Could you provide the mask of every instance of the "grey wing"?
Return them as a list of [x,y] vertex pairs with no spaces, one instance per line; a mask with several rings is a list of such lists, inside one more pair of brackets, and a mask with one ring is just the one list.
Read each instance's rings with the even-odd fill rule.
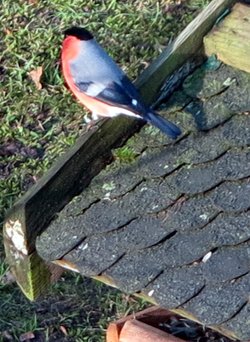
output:
[[120,107],[129,110],[137,115],[141,115],[147,111],[142,103],[139,98],[134,96],[137,93],[134,87],[132,94],[124,88],[118,84],[114,82],[107,85],[103,89],[96,84],[90,82],[88,83],[84,83],[78,83],[77,85],[79,90],[87,94],[88,95],[97,99],[112,106]]
[[137,113],[144,111],[144,107],[141,102],[138,92],[135,87],[124,73],[106,53],[95,41],[89,46],[87,50],[83,48],[79,55],[70,65],[71,73],[78,88],[81,91],[92,97],[98,98],[101,101],[116,106],[117,105]]
[[98,85],[104,88],[108,84],[112,82],[120,83],[121,79],[126,75],[123,72],[107,53],[103,50],[99,44],[93,40],[94,41],[88,42],[88,47],[84,46],[85,42],[81,42],[83,45],[78,56],[70,62],[70,70],[75,83],[89,83],[91,82]]

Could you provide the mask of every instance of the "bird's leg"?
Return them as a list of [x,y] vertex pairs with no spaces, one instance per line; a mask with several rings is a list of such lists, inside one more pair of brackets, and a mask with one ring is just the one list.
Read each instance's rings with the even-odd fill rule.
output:
[[98,114],[94,113],[92,113],[91,118],[90,120],[88,117],[87,121],[85,118],[85,120],[87,124],[87,131],[91,130],[94,126],[95,128],[96,123],[99,118]]
[[92,121],[97,121],[99,119],[99,115],[96,113],[92,112],[92,116],[90,117],[92,117]]

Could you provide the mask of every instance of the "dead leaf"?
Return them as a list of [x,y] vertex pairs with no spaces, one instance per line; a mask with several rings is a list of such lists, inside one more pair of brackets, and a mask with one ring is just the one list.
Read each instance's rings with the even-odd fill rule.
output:
[[40,66],[35,69],[29,72],[29,75],[33,82],[34,82],[37,89],[40,90],[42,89],[42,85],[40,81],[43,71],[43,67],[41,66]]
[[6,28],[4,28],[4,33],[7,35],[11,35],[12,33],[12,31],[10,29]]
[[65,336],[69,335],[68,334],[66,328],[62,325],[61,324],[60,329]]
[[6,341],[13,342],[14,340],[14,339],[11,334],[7,331],[3,331],[1,335],[0,333],[0,337],[3,337],[4,341],[8,342]]
[[29,332],[24,333],[20,335],[19,340],[21,342],[29,341],[30,340],[35,338],[35,336],[33,332],[29,331]]
[[6,271],[4,275],[0,278],[0,282],[5,285],[8,285],[16,282],[14,275],[9,271]]

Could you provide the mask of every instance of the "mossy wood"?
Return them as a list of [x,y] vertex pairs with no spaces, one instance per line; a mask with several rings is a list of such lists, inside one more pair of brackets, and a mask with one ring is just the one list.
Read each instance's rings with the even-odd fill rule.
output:
[[[123,117],[113,120],[103,120],[92,130],[78,140],[74,147],[59,160],[13,207],[6,216],[4,227],[4,243],[8,262],[22,290],[31,299],[35,299],[40,292],[46,287],[37,277],[31,277],[28,273],[22,274],[23,269],[33,270],[38,265],[29,265],[33,259],[37,260],[34,254],[34,258],[30,258],[30,254],[35,253],[35,239],[46,227],[57,212],[61,210],[66,203],[88,185],[92,178],[112,160],[112,149],[122,145],[143,123]],[[138,80],[137,85],[146,103],[151,105],[153,100],[157,98],[158,92],[174,71],[188,63],[189,59],[201,48],[203,36],[209,31],[219,16],[236,1],[230,0],[214,0],[208,6],[180,35],[176,40],[142,75]],[[179,78],[187,75],[180,70]],[[40,265],[41,269],[46,269],[45,265]],[[49,275],[42,278],[49,279]]]
[[[182,66],[192,55],[196,55],[203,43],[203,38],[212,27],[220,16],[236,2],[236,0],[213,0],[187,27],[177,38],[173,43],[169,45],[159,58],[152,63],[143,74],[138,83],[139,86],[142,87],[142,94],[145,94],[145,97],[151,101],[156,101],[156,94],[160,93],[160,88],[166,79],[166,77],[172,74],[177,68]],[[148,82],[149,77],[153,81],[149,83]]]
[[249,42],[250,36],[250,4],[237,3],[233,8],[232,13],[228,16],[223,21],[213,28],[213,30],[205,37],[204,41],[205,51],[207,55],[216,54],[218,58],[227,64],[247,72],[250,72],[250,46]]

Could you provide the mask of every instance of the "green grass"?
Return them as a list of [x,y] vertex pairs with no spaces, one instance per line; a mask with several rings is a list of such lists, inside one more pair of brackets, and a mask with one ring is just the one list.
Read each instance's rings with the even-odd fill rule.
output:
[[37,338],[42,337],[41,341],[45,341],[46,335],[52,337],[57,341],[64,335],[60,330],[60,326],[64,326],[68,334],[68,341],[79,341],[102,341],[107,327],[107,323],[114,317],[120,317],[137,311],[147,304],[137,301],[115,290],[111,290],[106,286],[98,282],[82,278],[81,276],[73,274],[65,274],[59,283],[55,284],[48,295],[32,304],[25,298],[17,287],[13,284],[1,288],[0,295],[0,332],[9,331],[17,342],[19,335],[29,331],[34,332]]
[[[50,166],[56,158],[71,146],[84,128],[85,111],[73,98],[64,85],[60,70],[60,50],[63,30],[72,25],[81,25],[96,33],[97,38],[130,77],[134,79],[177,35],[208,1],[183,1],[179,7],[176,1],[157,1],[153,0],[117,1],[49,0],[2,0],[0,10],[0,128],[0,222],[3,221],[4,214],[17,198],[27,190]],[[20,334],[29,330],[34,330],[49,337],[54,334],[61,336],[60,324],[67,326],[67,330],[73,341],[101,341],[109,319],[131,311],[131,303],[124,299],[123,295],[95,282],[85,281],[76,276],[70,276],[53,287],[53,297],[42,301],[49,304],[56,297],[59,303],[69,300],[73,305],[69,311],[61,313],[56,312],[51,315],[50,321],[44,323],[38,304],[30,304],[22,295],[16,285],[0,284],[0,331],[8,331],[16,341]],[[37,90],[28,73],[38,67],[43,66],[42,90]],[[135,156],[133,152],[121,150],[118,158],[128,161]],[[0,263],[0,273],[5,274],[6,266]],[[0,262],[4,259],[3,247],[0,247]]]
[[136,157],[138,155],[133,148],[128,146],[123,146],[125,147],[118,148],[113,152],[114,158],[121,163],[129,163],[133,161]]

